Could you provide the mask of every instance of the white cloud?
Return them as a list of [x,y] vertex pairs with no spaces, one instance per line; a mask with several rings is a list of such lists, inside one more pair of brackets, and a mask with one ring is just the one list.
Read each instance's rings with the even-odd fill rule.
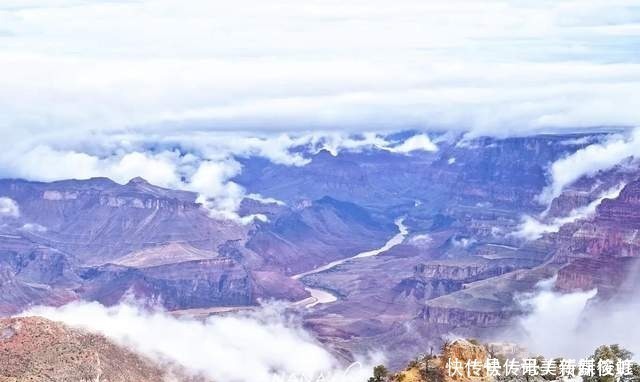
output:
[[[575,356],[584,356],[595,348],[583,347],[574,342],[580,322],[581,315],[589,299],[595,296],[596,290],[566,294],[554,293],[551,289],[554,280],[540,284],[536,292],[522,296],[521,305],[530,312],[520,322],[527,336],[525,344],[529,351],[535,354],[542,354],[548,357],[558,357],[569,358]],[[610,343],[607,341],[601,344]]]
[[[227,158],[212,160],[189,153],[184,155],[176,151],[144,152],[145,148],[139,144],[132,147],[135,151],[125,152],[132,148],[119,142],[113,150],[102,156],[97,153],[105,149],[98,143],[87,153],[71,149],[63,150],[41,145],[23,152],[0,156],[0,162],[9,170],[3,175],[42,181],[51,181],[65,179],[87,179],[93,177],[107,177],[119,183],[123,184],[135,177],[142,177],[154,185],[197,192],[199,196],[198,201],[211,211],[212,217],[235,220],[244,223],[250,222],[255,218],[264,218],[260,216],[249,216],[242,219],[236,212],[245,193],[245,189],[230,180],[241,172],[241,166],[237,161]],[[227,147],[226,154],[231,150]]]
[[42,233],[47,231],[48,230],[46,227],[36,223],[26,223],[20,228],[23,230],[28,232],[37,233]]
[[634,353],[637,360],[640,353],[640,333],[630,329],[630,323],[635,321],[640,309],[640,305],[637,300],[629,300],[624,303],[613,303],[596,306],[589,306],[596,294],[596,290],[563,294],[552,291],[554,278],[540,284],[535,292],[520,296],[522,306],[529,312],[519,322],[520,327],[524,330],[525,336],[519,339],[533,354],[544,354],[547,358],[556,357],[579,359],[591,355],[599,345],[618,344]]
[[249,199],[255,200],[263,204],[275,204],[281,206],[287,205],[285,203],[280,200],[273,198],[269,197],[265,197],[259,194],[252,193],[245,196]]
[[307,164],[311,161],[303,155],[303,153],[291,150],[310,143],[312,135],[306,134],[297,136],[283,133],[279,134],[261,134],[257,132],[213,132],[199,132],[195,134],[184,134],[176,133],[165,142],[184,146],[187,150],[191,149],[201,153],[201,155],[209,159],[227,158],[232,155],[242,157],[248,157],[255,156],[269,159],[273,163],[291,166],[302,166]]
[[415,151],[436,151],[439,149],[437,147],[426,134],[417,134],[412,136],[407,139],[402,143],[389,149],[389,150],[393,152],[404,153],[409,153]]
[[328,151],[331,155],[336,156],[342,151],[359,152],[372,149],[385,150],[392,152],[406,154],[415,151],[437,151],[437,145],[431,141],[427,134],[421,133],[415,134],[401,142],[389,141],[383,134],[372,132],[361,132],[358,134],[326,131],[300,135],[297,141],[299,145],[308,144],[312,149],[311,151],[316,153],[322,150]]
[[542,192],[538,197],[540,202],[548,205],[556,197],[560,195],[563,189],[584,176],[592,176],[600,171],[609,169],[629,158],[634,157],[640,153],[640,128],[636,128],[627,136],[614,135],[606,141],[602,143],[594,143],[563,158],[558,160],[551,165],[549,171],[551,179],[551,184],[544,188]]
[[128,153],[111,155],[102,157],[89,153],[72,150],[59,150],[43,145],[38,146],[23,152],[13,152],[0,158],[0,163],[7,168],[5,175],[37,180],[48,181],[64,179],[85,179],[100,176],[106,176],[120,183],[124,183],[137,176],[141,176],[153,183],[162,186],[175,186],[180,183],[176,175],[176,153],[168,152],[153,154],[135,151]]
[[217,161],[203,161],[192,176],[189,182],[185,186],[185,188],[200,193],[197,201],[210,211],[211,216],[215,218],[228,219],[239,221],[243,223],[249,223],[255,218],[265,221],[267,219],[262,215],[252,215],[241,217],[236,213],[245,195],[245,189],[229,179],[238,174],[242,171],[239,163],[233,160]]
[[418,234],[411,236],[409,240],[408,241],[409,244],[419,247],[429,247],[433,243],[433,239],[430,235],[425,233],[426,234]]
[[528,240],[535,240],[547,233],[558,232],[561,227],[566,224],[572,223],[578,220],[590,218],[595,214],[597,206],[605,199],[612,199],[618,197],[624,186],[622,183],[608,190],[606,190],[594,200],[585,206],[578,207],[572,210],[565,216],[559,217],[547,218],[545,213],[538,217],[527,215],[523,215],[521,223],[516,231],[509,235]]
[[521,220],[521,222],[516,231],[511,234],[512,236],[528,240],[535,240],[543,236],[544,234],[553,232],[557,232],[562,224],[556,224],[556,222],[548,223],[544,223],[532,216],[528,215],[524,215]]
[[328,381],[341,382],[353,382],[365,380],[371,373],[371,365],[353,368],[345,375],[345,366],[341,364],[294,320],[286,317],[283,308],[277,305],[266,305],[252,313],[237,313],[210,317],[204,321],[184,318],[176,318],[164,312],[149,312],[128,304],[108,308],[96,303],[73,303],[59,308],[43,307],[34,308],[23,314],[40,316],[99,333],[142,354],[162,362],[169,360],[195,374],[200,373],[216,381],[236,381],[240,382],[271,381],[275,376],[316,378],[321,374],[326,375]]
[[420,134],[410,137],[402,143],[390,142],[382,135],[377,133],[365,133],[358,136],[335,132],[320,132],[300,134],[265,134],[261,136],[250,133],[221,133],[202,132],[194,134],[175,133],[167,136],[145,135],[137,133],[119,134],[85,134],[71,139],[61,136],[54,135],[22,140],[18,145],[0,153],[0,175],[42,181],[50,181],[66,179],[85,179],[93,177],[108,177],[121,184],[139,176],[158,186],[195,191],[199,194],[198,201],[211,211],[212,217],[248,223],[255,218],[265,221],[266,217],[261,215],[239,216],[237,212],[243,198],[256,196],[248,196],[245,189],[231,180],[242,172],[242,165],[234,158],[256,156],[265,158],[277,164],[292,166],[303,166],[309,163],[312,155],[323,149],[327,150],[336,155],[343,151],[360,151],[373,148],[405,152],[436,148],[426,135]]
[[194,0],[187,6],[176,0],[151,1],[37,0],[26,2],[4,1],[0,8],[0,98],[0,126],[15,135],[65,130],[72,134],[81,130],[104,131],[138,128],[147,132],[169,125],[188,131],[194,126],[214,130],[297,130],[331,129],[382,130],[411,127],[441,127],[495,134],[510,134],[546,128],[640,124],[640,111],[635,105],[640,77],[635,43],[640,32],[637,7],[632,0],[543,2],[489,0],[480,5],[473,0],[429,1],[406,0],[400,3],[348,1],[265,2],[246,0],[231,5],[222,1]]
[[328,151],[331,155],[336,156],[343,150],[358,152],[367,149],[386,147],[389,144],[384,138],[377,134],[369,132],[364,134],[360,137],[354,137],[348,133],[332,132],[325,132],[321,133],[315,133],[307,135],[306,137],[316,153],[322,150]]
[[451,243],[454,247],[463,248],[467,248],[477,242],[477,240],[473,238],[469,238],[463,237],[457,238],[455,237],[451,239]]
[[178,176],[175,161],[176,157],[175,153],[165,152],[161,154],[153,156],[146,153],[132,152],[124,155],[114,164],[109,167],[106,171],[109,177],[120,182],[125,182],[137,176],[141,176],[151,183],[162,186],[175,186],[181,183]]
[[5,154],[6,161],[3,166],[10,173],[6,175],[36,180],[51,180],[77,178],[83,179],[91,177],[97,174],[96,170],[100,163],[99,158],[93,156],[82,152],[70,151],[61,151],[55,150],[47,146],[40,145],[26,152],[10,156]]
[[15,218],[20,216],[20,212],[18,204],[13,199],[6,197],[0,197],[0,217],[11,217]]

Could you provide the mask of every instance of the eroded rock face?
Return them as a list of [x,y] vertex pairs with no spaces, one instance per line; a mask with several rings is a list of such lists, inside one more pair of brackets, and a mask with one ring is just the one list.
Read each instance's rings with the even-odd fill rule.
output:
[[[461,361],[464,366],[468,360],[469,361],[478,360],[483,366],[489,356],[486,348],[482,345],[463,339],[457,339],[451,342],[445,343],[441,357],[443,362],[449,361],[449,359]],[[487,376],[486,369],[482,368],[477,379],[475,376],[470,378],[465,375],[461,376],[457,375],[451,376],[447,375],[450,373],[445,373],[445,381],[459,381],[480,379]]]
[[610,297],[620,293],[633,293],[638,287],[637,283],[630,283],[629,280],[632,275],[633,270],[638,270],[640,267],[640,258],[622,257],[613,258],[609,257],[600,257],[598,258],[582,258],[573,260],[572,262],[559,270],[555,285],[556,289],[562,292],[566,292],[585,291],[594,289],[598,289],[598,293],[600,297]]
[[36,244],[18,236],[0,236],[0,316],[18,313],[27,306],[40,304],[49,305],[60,305],[78,298],[72,289],[79,285],[80,278],[75,274],[73,260],[58,251],[49,247]]
[[[144,382],[156,382],[164,380],[168,373],[154,362],[115,344],[101,336],[70,328],[59,323],[36,317],[26,317],[0,320],[0,381],[5,382],[32,381],[37,382],[44,381],[67,382],[102,381],[125,382],[133,381]],[[177,377],[180,382],[188,379]]]
[[184,262],[144,268],[134,268],[109,265],[89,269],[82,273],[83,286],[75,291],[84,299],[101,302],[106,305],[116,304],[124,298],[131,297],[152,304],[159,304],[170,310],[174,310],[218,306],[243,306],[253,304],[255,300],[252,291],[252,281],[249,274],[243,267],[229,259],[215,259]]
[[399,295],[407,296],[411,296],[418,300],[426,300],[440,296],[462,289],[462,282],[449,279],[430,279],[418,276],[412,276],[412,277],[404,279],[393,288],[393,291]]
[[135,297],[145,303],[160,304],[169,309],[186,309],[210,307],[255,305],[259,299],[275,298],[296,301],[309,297],[302,284],[287,277],[293,272],[305,271],[318,265],[378,246],[397,228],[389,220],[373,218],[363,207],[326,197],[290,206],[273,203],[264,205],[248,199],[241,207],[246,214],[263,213],[272,219],[266,223],[243,225],[233,221],[220,221],[210,217],[208,211],[195,202],[197,194],[155,187],[139,177],[122,186],[104,178],[45,183],[16,180],[0,180],[0,195],[13,199],[19,207],[20,215],[3,220],[0,232],[0,270],[3,280],[0,286],[0,314],[16,313],[33,304],[59,305],[79,298],[114,304],[126,297]]
[[617,198],[604,200],[597,209],[597,219],[599,222],[616,224],[621,226],[621,228],[640,228],[640,181],[636,181],[625,186]]
[[505,321],[517,314],[517,312],[505,312],[488,310],[482,311],[476,311],[472,309],[463,309],[438,306],[426,306],[421,313],[420,317],[430,324],[434,324],[449,328],[454,327],[468,327],[483,328],[504,325]]
[[476,281],[498,276],[520,268],[515,261],[493,261],[480,258],[464,258],[453,260],[436,260],[416,265],[413,276],[404,279],[393,288],[394,293],[411,295],[420,300],[428,300],[463,289],[465,284]]
[[241,239],[245,234],[245,230],[236,224],[212,220],[201,206],[195,203],[197,194],[166,189],[154,186],[141,179],[135,179],[123,186],[103,178],[81,181],[73,180],[48,183],[31,182],[18,180],[0,180],[0,194],[14,199],[20,207],[21,215],[19,222],[24,223],[36,223],[44,229],[38,231],[16,228],[19,234],[32,241],[53,247],[61,251],[72,255],[82,264],[101,265],[133,251],[140,250],[150,245],[178,241],[188,242],[199,248],[214,248],[229,239]]
[[360,252],[380,246],[398,230],[391,222],[384,223],[373,218],[368,211],[357,205],[326,197],[319,200],[304,204],[275,218],[272,223],[260,226],[247,243],[247,247],[260,255],[267,264],[284,268],[288,274],[296,274],[331,262],[338,259],[352,256]]
[[597,208],[595,216],[588,220],[574,223],[563,227],[554,239],[557,248],[554,254],[554,261],[565,265],[559,272],[556,287],[562,291],[588,290],[598,288],[600,297],[611,296],[618,292],[628,293],[631,287],[628,281],[631,269],[637,269],[640,258],[640,181],[634,181],[625,186],[617,198],[604,200]]
[[[638,234],[640,223],[635,216],[640,206],[640,182],[633,182],[624,188],[619,197],[604,201],[593,216],[562,227],[559,233],[545,236],[518,249],[516,253],[546,254],[546,259],[529,270],[524,269],[533,265],[526,266],[513,261],[508,264],[515,267],[500,274],[488,274],[484,277],[478,277],[478,281],[467,281],[463,288],[442,294],[426,302],[418,317],[432,333],[443,333],[450,331],[475,334],[506,325],[522,312],[514,300],[514,293],[531,290],[537,282],[557,275],[555,289],[561,292],[598,289],[598,299],[605,300],[619,295],[637,292],[640,285],[633,276],[640,268],[640,258],[638,254]],[[453,280],[479,276],[487,266],[483,263],[454,265],[460,258],[443,263],[433,262],[432,266],[425,265],[423,274]],[[482,258],[494,258],[491,254],[485,253],[483,248]],[[563,203],[558,203],[555,209],[560,210]],[[413,277],[413,286],[420,284]],[[573,199],[570,195],[565,198],[565,202]]]
[[[477,361],[483,366],[489,356],[486,347],[472,340],[457,339],[452,341],[444,343],[440,354],[421,357],[411,362],[408,367],[401,371],[392,375],[389,380],[391,382],[425,382],[444,381],[449,382],[454,381],[461,382],[478,381],[493,381],[493,377],[488,376],[485,368],[480,368],[477,375],[471,372],[467,376],[466,366],[467,362]],[[457,361],[462,365],[462,375],[449,371],[456,369],[454,365],[450,370],[447,362],[453,363]]]

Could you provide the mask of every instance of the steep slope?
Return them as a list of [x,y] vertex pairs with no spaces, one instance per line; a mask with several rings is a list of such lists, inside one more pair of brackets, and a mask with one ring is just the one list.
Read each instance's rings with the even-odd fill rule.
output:
[[18,180],[0,180],[0,194],[16,201],[20,209],[20,217],[12,224],[19,233],[36,242],[51,246],[75,256],[80,263],[90,265],[104,264],[128,253],[156,245],[174,241],[186,242],[197,248],[215,251],[216,247],[228,240],[242,239],[247,231],[239,224],[211,219],[205,209],[195,202],[197,194],[165,189],[151,185],[139,177],[123,186],[103,178],[97,178],[84,181],[72,180],[48,183],[30,182]]
[[640,179],[626,185],[618,197],[613,199],[606,199],[597,207],[596,214],[592,219],[563,227],[555,238],[558,246],[555,256],[556,261],[569,263],[559,271],[556,287],[564,291],[598,289],[601,297],[611,296],[619,292],[631,292],[640,287],[640,283],[634,278],[635,282],[629,282],[630,271],[640,266],[640,191]]
[[74,288],[80,285],[81,280],[75,272],[74,260],[59,251],[49,247],[34,243],[23,237],[11,235],[0,235],[0,316],[17,313],[27,306],[40,304],[51,305],[59,305],[74,300],[78,296],[73,292]]
[[282,267],[287,274],[294,274],[309,270],[334,260],[352,256],[360,252],[380,246],[396,231],[394,224],[374,219],[368,211],[355,204],[325,197],[315,201],[303,201],[294,208],[280,215],[272,223],[262,224],[248,242],[246,247],[261,255],[267,264]]
[[[128,382],[162,382],[168,373],[152,361],[123,348],[98,335],[67,327],[62,324],[37,317],[0,319],[0,381],[5,382],[34,381],[76,382],[93,381]],[[187,379],[174,376],[177,380],[186,381]]]
[[1,283],[0,314],[12,314],[34,304],[58,305],[79,298],[98,301],[110,305],[130,296],[152,305],[158,303],[171,310],[254,305],[261,298],[274,298],[297,301],[309,296],[302,284],[286,276],[293,272],[308,270],[317,265],[378,246],[396,228],[384,219],[375,219],[364,209],[354,204],[327,198],[304,202],[292,207],[271,203],[263,204],[247,198],[242,207],[244,213],[264,213],[271,221],[246,225],[212,219],[205,208],[195,202],[196,194],[156,187],[137,177],[123,186],[103,178],[46,183],[17,180],[0,180],[0,196],[14,200],[20,214],[0,218],[0,265]]

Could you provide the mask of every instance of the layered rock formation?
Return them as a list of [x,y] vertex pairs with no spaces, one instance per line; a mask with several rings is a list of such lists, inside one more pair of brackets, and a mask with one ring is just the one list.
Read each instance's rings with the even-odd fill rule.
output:
[[[513,297],[530,290],[541,280],[557,275],[558,291],[598,288],[601,296],[634,290],[626,275],[637,266],[640,184],[631,181],[640,176],[634,162],[581,179],[568,187],[546,208],[537,198],[548,183],[548,168],[552,162],[582,147],[572,136],[539,136],[526,138],[461,140],[444,138],[436,152],[417,152],[406,155],[380,150],[341,153],[338,157],[323,151],[314,155],[310,164],[293,168],[253,158],[243,158],[244,172],[233,180],[253,192],[285,202],[262,202],[247,197],[242,203],[239,214],[264,214],[269,221],[246,224],[212,219],[193,193],[159,188],[137,178],[122,186],[104,178],[43,183],[13,180],[0,180],[0,197],[13,198],[21,214],[1,217],[0,234],[0,314],[12,314],[34,304],[58,305],[76,299],[96,300],[108,305],[131,297],[174,310],[247,307],[269,298],[297,301],[309,296],[304,286],[321,289],[337,297],[337,302],[316,305],[304,313],[305,324],[341,354],[384,346],[399,357],[437,343],[450,332],[476,336],[502,328],[523,311]],[[618,198],[602,202],[593,216],[570,222],[532,242],[510,234],[521,226],[523,214],[533,216],[548,224],[598,200],[603,191],[628,183]],[[298,280],[290,277],[380,246],[397,232],[393,221],[402,216],[410,234],[403,243],[377,256],[348,261]]]
[[640,230],[640,179],[625,185],[617,198],[603,200],[592,218],[563,227],[555,238],[557,249],[554,255],[554,261],[567,264],[559,271],[556,286],[561,291],[587,290],[597,288],[601,297],[610,296],[618,292],[630,292],[636,288],[638,283],[630,282],[630,270],[637,269],[640,264],[640,240],[637,235]]
[[395,225],[388,223],[384,224],[372,217],[368,211],[355,204],[325,197],[316,201],[302,201],[292,210],[282,213],[269,224],[259,225],[257,230],[247,242],[247,247],[260,255],[267,264],[284,268],[286,273],[295,274],[312,269],[338,259],[349,257],[357,253],[380,246],[395,232]]
[[306,202],[290,207],[273,204],[263,204],[247,199],[242,208],[245,213],[265,213],[272,221],[247,225],[213,219],[205,208],[195,202],[197,194],[155,187],[139,177],[122,186],[102,177],[83,181],[67,181],[44,183],[19,180],[0,180],[0,195],[13,200],[20,210],[17,216],[3,217],[0,229],[0,314],[16,313],[29,306],[39,304],[58,305],[77,299],[95,300],[111,306],[126,298],[134,298],[146,304],[159,304],[170,310],[255,305],[259,299],[274,298],[297,301],[309,296],[301,283],[286,277],[293,272],[305,271],[325,262],[336,260],[379,245],[395,227],[384,219],[375,219],[364,209],[356,205],[329,198]]
[[462,375],[451,373],[447,365],[447,362],[457,360],[463,365],[470,361],[478,361],[483,365],[490,356],[486,347],[473,340],[457,339],[456,340],[445,342],[437,355],[435,354],[423,356],[409,363],[409,365],[398,373],[393,374],[388,378],[389,382],[451,382],[490,381],[494,379],[487,375],[486,369],[482,368],[479,370],[478,375],[470,372],[468,377],[465,366],[463,366]]

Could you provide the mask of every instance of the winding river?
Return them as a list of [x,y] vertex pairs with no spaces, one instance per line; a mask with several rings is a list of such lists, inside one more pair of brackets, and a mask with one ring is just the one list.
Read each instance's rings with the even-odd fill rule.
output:
[[[393,247],[403,242],[408,232],[407,227],[403,224],[404,218],[397,218],[395,223],[399,231],[396,235],[391,238],[380,248],[359,253],[354,256],[334,261],[305,272],[291,276],[292,279],[297,280],[307,276],[329,270],[341,264],[354,260],[378,255],[387,251]],[[315,288],[304,287],[312,296],[293,304],[306,308],[310,308],[320,304],[324,304],[337,301],[337,297],[328,290]]]

